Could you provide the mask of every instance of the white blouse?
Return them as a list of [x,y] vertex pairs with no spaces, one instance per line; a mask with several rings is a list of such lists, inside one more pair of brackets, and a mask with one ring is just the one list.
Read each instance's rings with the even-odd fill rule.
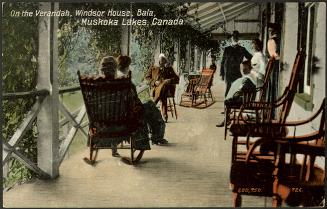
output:
[[265,57],[262,52],[255,52],[251,60],[252,72],[257,78],[257,87],[259,87],[262,85],[265,73],[266,67],[266,61]]

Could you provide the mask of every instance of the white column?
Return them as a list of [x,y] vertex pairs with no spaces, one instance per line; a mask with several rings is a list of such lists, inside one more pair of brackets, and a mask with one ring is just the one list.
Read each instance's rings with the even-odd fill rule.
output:
[[206,54],[206,50],[203,50],[202,55],[202,68],[206,68],[207,66],[206,59],[207,61],[206,57],[207,53]]
[[179,74],[180,73],[179,70],[179,41],[178,41],[174,43],[174,58],[173,67],[175,71],[175,72]]
[[[49,174],[53,179],[59,175],[59,121],[58,106],[59,102],[58,87],[58,58],[57,41],[58,17],[39,17],[39,33],[38,78],[37,89],[45,89],[49,91],[50,95],[46,97],[43,103],[37,119],[37,125],[39,134],[37,144],[38,154],[38,165],[41,169]],[[39,3],[39,10],[48,11],[58,10],[58,3]]]
[[154,42],[155,46],[155,50],[154,55],[155,65],[159,66],[157,65],[159,65],[159,61],[160,47],[160,43],[161,45],[160,40],[161,42],[160,37],[160,35],[159,35],[156,37],[155,38]]
[[186,51],[186,55],[185,66],[185,70],[186,72],[190,72],[191,56],[190,49],[191,51],[190,41],[187,42]]
[[197,72],[199,70],[198,67],[198,48],[196,45],[194,48],[194,64],[193,62],[194,67],[194,71]]

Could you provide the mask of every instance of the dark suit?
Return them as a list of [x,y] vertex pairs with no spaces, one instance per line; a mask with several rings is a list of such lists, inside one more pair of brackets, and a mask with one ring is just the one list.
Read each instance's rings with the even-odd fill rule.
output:
[[[151,95],[152,96],[155,103],[156,103],[161,100],[163,114],[166,118],[167,114],[167,97],[169,92],[174,90],[170,88],[175,88],[175,84],[178,84],[179,80],[179,78],[174,71],[172,67],[162,67],[152,66],[154,67],[150,67],[145,77],[150,83],[150,87]],[[159,86],[155,84],[156,80],[160,82]]]
[[230,88],[232,82],[241,77],[242,77],[240,70],[240,64],[242,63],[244,56],[247,60],[251,60],[252,56],[244,47],[237,45],[233,46],[230,46],[226,47],[224,51],[223,56],[221,63],[220,74],[224,79],[226,83],[225,98]]

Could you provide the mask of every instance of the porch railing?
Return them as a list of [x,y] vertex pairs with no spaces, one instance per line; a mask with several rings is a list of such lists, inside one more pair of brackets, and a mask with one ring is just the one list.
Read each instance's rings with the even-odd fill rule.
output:
[[[3,93],[3,100],[14,100],[20,98],[27,98],[36,97],[36,101],[16,130],[9,140],[3,140],[3,167],[7,166],[7,164],[12,157],[18,160],[22,163],[28,168],[37,173],[42,178],[50,178],[50,175],[38,167],[37,163],[27,158],[24,154],[19,151],[18,146],[19,142],[23,139],[24,135],[32,126],[33,122],[37,117],[42,105],[43,100],[49,95],[49,91],[45,90],[41,90],[37,91],[26,92],[8,93]],[[60,141],[59,155],[59,159],[55,159],[60,162],[59,165],[63,162],[66,154],[78,131],[79,131],[86,140],[88,136],[87,133],[84,129],[88,125],[88,121],[83,121],[86,114],[86,110],[84,104],[76,110],[72,112],[66,107],[63,101],[59,101],[59,109],[63,116],[59,122],[59,129],[61,128],[65,129],[65,130],[58,140]],[[59,90],[59,95],[62,95],[66,93],[73,93],[81,90],[79,86],[75,86],[73,87],[63,88]],[[136,89],[138,94],[145,93],[148,89],[148,85],[143,83],[138,85]]]

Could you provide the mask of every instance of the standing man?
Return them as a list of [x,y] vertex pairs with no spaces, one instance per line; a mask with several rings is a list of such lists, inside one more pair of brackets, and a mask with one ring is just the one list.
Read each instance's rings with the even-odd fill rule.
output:
[[233,31],[231,39],[231,45],[225,48],[224,50],[223,57],[221,62],[220,75],[222,79],[226,82],[225,97],[226,97],[233,81],[237,79],[242,77],[240,70],[240,65],[243,61],[244,57],[248,60],[251,60],[252,56],[244,47],[240,46],[238,42],[239,40],[239,32],[237,31]]
[[168,65],[168,61],[164,54],[160,54],[159,57],[159,67],[155,66],[150,67],[147,73],[146,74],[145,78],[149,83],[150,84],[151,96],[156,104],[160,101],[161,103],[161,113],[166,123],[168,119],[167,108],[167,98],[170,92],[175,92],[175,84],[179,84],[179,78],[171,66]]

